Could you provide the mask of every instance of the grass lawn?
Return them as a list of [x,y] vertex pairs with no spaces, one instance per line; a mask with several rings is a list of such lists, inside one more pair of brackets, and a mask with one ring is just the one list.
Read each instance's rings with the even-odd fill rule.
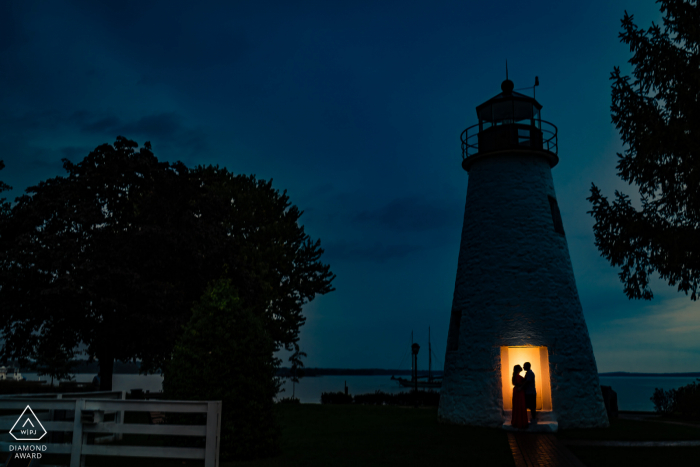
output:
[[[569,446],[570,450],[587,466],[604,467],[634,466],[639,467],[659,467],[697,465],[700,458],[700,447],[609,447],[587,446]],[[700,440],[700,427],[692,427],[649,421],[623,420],[612,420],[610,428],[603,429],[561,431],[557,435],[560,440],[572,439],[618,441],[664,441],[687,440]]]
[[575,446],[570,446],[569,449],[586,465],[590,467],[624,467],[628,466],[641,467],[674,467],[699,465],[700,447],[651,447],[629,448]]
[[[221,462],[220,467],[367,466],[424,466],[429,465],[450,466],[514,466],[505,432],[499,429],[477,428],[437,423],[437,408],[424,408],[418,409],[382,406],[328,405],[309,404],[293,405],[284,404],[275,406],[283,428],[282,453],[276,457],[244,462]],[[622,466],[632,465],[636,467],[657,466],[696,465],[700,456],[700,448],[661,447],[657,448],[627,448],[582,446],[569,446],[570,450],[585,464],[591,467]],[[644,441],[700,440],[700,428],[637,420],[613,420],[610,429],[570,430],[557,433],[558,439]],[[87,460],[88,467],[114,467],[127,465],[131,467],[172,467],[203,466],[202,461],[94,457]],[[165,445],[163,437],[132,435],[126,436],[123,445]],[[67,464],[67,455],[50,462],[52,456],[47,455],[44,463]],[[127,422],[147,422],[132,414],[127,414]],[[137,414],[142,418],[147,414]]]
[[355,406],[302,404],[298,405],[278,405],[283,428],[282,454],[278,457],[247,462],[222,463],[222,467],[238,466],[243,467],[340,466],[446,466],[514,466],[506,433],[499,429],[478,428],[441,424],[437,423],[437,408],[423,408],[419,409],[379,406]]
[[693,427],[669,424],[651,421],[644,421],[617,419],[613,419],[609,428],[597,429],[589,429],[569,430],[558,432],[557,437],[562,440],[570,439],[589,440],[632,441],[661,441],[684,440],[700,440],[700,427]]
[[[506,432],[499,429],[475,428],[437,423],[437,408],[425,408],[417,409],[393,407],[307,404],[295,405],[276,405],[283,429],[282,453],[276,457],[245,462],[220,462],[221,467],[247,467],[302,466],[306,467],[381,466],[462,466],[466,465],[499,467],[515,465],[510,452]],[[128,458],[87,457],[87,467],[185,467],[203,466],[203,461],[194,461]],[[162,437],[135,435],[125,436],[124,445],[164,445]],[[43,464],[68,464],[68,456],[49,455],[44,456]],[[136,422],[132,417],[127,416],[127,421]]]

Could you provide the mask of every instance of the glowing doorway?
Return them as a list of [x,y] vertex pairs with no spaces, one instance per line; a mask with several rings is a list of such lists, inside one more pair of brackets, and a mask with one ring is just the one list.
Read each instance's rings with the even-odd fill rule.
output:
[[[524,362],[530,362],[533,371],[535,375],[535,380],[537,395],[537,410],[552,410],[548,352],[546,346],[528,346],[526,347],[501,347],[501,357],[503,402],[505,410],[512,410],[512,404],[513,386],[511,381],[512,377],[513,367],[516,365],[524,366]],[[526,375],[524,371],[520,375],[522,376]]]

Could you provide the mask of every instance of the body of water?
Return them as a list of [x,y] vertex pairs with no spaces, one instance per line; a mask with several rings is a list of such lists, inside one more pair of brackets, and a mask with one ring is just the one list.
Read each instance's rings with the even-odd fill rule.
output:
[[[297,398],[303,403],[320,403],[321,392],[343,392],[346,383],[349,394],[354,395],[372,393],[378,390],[389,393],[395,393],[407,390],[399,385],[397,381],[392,381],[390,376],[340,376],[331,375],[327,376],[301,378],[294,391]],[[600,376],[600,385],[611,386],[618,396],[618,406],[620,410],[635,411],[653,411],[654,407],[650,399],[656,387],[666,390],[675,389],[697,381],[695,377]],[[122,390],[140,389],[152,391],[162,391],[162,376],[156,375],[114,374],[113,379],[113,390]],[[284,378],[282,388],[286,391],[279,393],[278,398],[291,397],[293,390],[291,380]],[[79,382],[91,382],[95,374],[77,374],[74,379]],[[39,379],[36,374],[30,373],[22,374],[29,380],[35,380]]]
[[[163,378],[159,375],[118,374],[113,374],[113,390],[118,391],[135,389],[139,389],[151,391],[161,391]],[[74,381],[79,382],[91,382],[96,374],[92,373],[90,374],[78,374],[74,375]],[[50,379],[43,375],[40,379],[35,373],[22,373],[22,376],[28,380],[46,380],[50,381]],[[58,384],[55,380],[54,385]]]
[[655,388],[661,388],[665,390],[676,389],[694,382],[699,378],[695,377],[675,377],[631,376],[600,376],[600,384],[610,386],[617,393],[618,401],[618,408],[621,410],[636,411],[654,411],[654,403],[649,399],[653,396]]

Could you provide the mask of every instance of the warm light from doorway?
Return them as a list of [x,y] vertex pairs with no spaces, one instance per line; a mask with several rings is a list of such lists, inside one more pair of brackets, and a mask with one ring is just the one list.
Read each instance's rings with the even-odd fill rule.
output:
[[[524,362],[531,362],[531,368],[535,375],[535,379],[537,395],[537,410],[552,410],[551,397],[551,391],[549,373],[549,363],[547,347],[543,346],[525,346],[521,347],[501,347],[501,366],[504,410],[512,410],[512,403],[513,387],[512,383],[513,367],[519,365],[524,368]],[[526,372],[524,370],[519,374],[524,377]]]

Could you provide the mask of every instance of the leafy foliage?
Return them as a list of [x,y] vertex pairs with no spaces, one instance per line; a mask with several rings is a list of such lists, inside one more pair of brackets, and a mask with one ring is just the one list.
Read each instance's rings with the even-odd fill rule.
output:
[[677,415],[683,418],[690,419],[700,420],[700,378],[695,382],[677,389],[665,390],[656,387],[654,394],[650,399],[654,404],[656,412],[665,415]]
[[291,204],[285,190],[281,193],[272,188],[272,181],[256,180],[255,176],[235,175],[223,168],[199,166],[191,171],[192,180],[206,190],[205,203],[212,202],[222,206],[215,219],[225,228],[226,241],[222,255],[230,267],[228,273],[245,303],[264,315],[266,324],[278,349],[284,347],[290,351],[298,340],[299,329],[305,322],[301,307],[317,295],[333,291],[331,283],[335,277],[330,271],[330,267],[321,263],[320,259],[324,250],[320,246],[320,240],[313,242],[298,222],[302,213],[296,206]]
[[284,397],[279,399],[275,402],[278,404],[300,404],[300,399],[293,397]]
[[[6,198],[0,198],[0,215],[4,214],[5,210],[9,210],[9,203],[6,202]],[[0,180],[0,194],[4,191],[10,190],[13,188]],[[1,159],[0,162],[0,170],[4,169],[5,167],[4,163]]]
[[237,176],[217,167],[199,167],[191,171],[181,163],[158,162],[147,142],[139,151],[137,143],[119,136],[114,144],[99,146],[77,165],[63,159],[67,177],[55,177],[26,190],[0,227],[0,321],[3,325],[5,359],[30,356],[37,333],[72,349],[83,343],[89,358],[99,360],[102,389],[111,389],[113,361],[140,359],[142,372],[157,372],[169,359],[177,338],[190,318],[192,306],[209,283],[225,273],[240,292],[245,307],[260,315],[276,347],[291,347],[298,339],[299,327],[303,325],[302,306],[320,293],[332,292],[330,267],[321,263],[320,241],[312,242],[298,223],[301,212],[267,182],[256,180],[254,176]]
[[657,413],[665,415],[671,414],[673,411],[673,406],[675,390],[664,390],[661,388],[655,388],[654,394],[650,399],[654,404],[655,410]]
[[355,395],[355,396],[341,392],[321,393],[321,404],[346,404],[371,405],[415,406],[417,397],[418,406],[439,406],[440,392],[431,390],[405,391],[397,393],[386,393],[380,390],[378,390],[373,393]]
[[354,401],[352,395],[348,394],[338,391],[340,392],[322,392],[321,397],[321,404],[350,404]]
[[165,367],[163,386],[166,397],[173,400],[222,400],[221,458],[246,459],[270,455],[277,452],[280,432],[273,413],[273,399],[280,387],[275,375],[279,360],[273,357],[274,342],[266,329],[263,317],[246,307],[235,291],[230,279],[220,279],[211,285],[194,307],[192,316],[174,349],[172,359]]
[[35,348],[34,359],[30,367],[39,376],[49,376],[51,379],[51,385],[53,386],[54,379],[72,380],[73,368],[78,364],[74,359],[75,353],[74,349],[67,349],[58,342],[54,342],[40,338]]
[[0,320],[3,324],[5,358],[31,355],[33,338],[38,333],[69,350],[84,342],[89,357],[100,360],[102,389],[111,389],[112,361],[139,358],[149,361],[168,356],[180,327],[189,319],[189,306],[205,286],[190,271],[202,271],[197,255],[187,246],[196,244],[198,229],[189,203],[192,198],[187,181],[187,170],[183,165],[158,162],[147,144],[136,153],[137,143],[119,137],[113,146],[102,144],[77,165],[63,159],[68,176],[52,178],[26,190],[28,194],[19,198],[2,230],[4,263],[1,272]]
[[291,374],[290,378],[293,384],[293,392],[292,399],[295,399],[295,384],[299,382],[299,378],[303,377],[304,373],[303,369],[304,365],[301,359],[307,356],[306,352],[301,352],[298,344],[294,343],[295,352],[288,359],[291,364],[290,372]]
[[697,381],[688,385],[678,388],[675,393],[675,410],[683,417],[691,419],[700,420],[700,378]]
[[[6,198],[0,196],[0,270],[7,260],[3,254],[4,248],[2,247],[3,243],[2,227],[4,222],[6,222],[9,216],[10,212],[10,203],[6,202]],[[13,188],[8,185],[0,180],[0,193],[7,190],[11,190]],[[5,168],[4,162],[0,159],[0,172]],[[0,290],[2,287],[2,283],[0,280]]]
[[596,246],[611,265],[621,267],[620,277],[627,297],[650,300],[653,296],[649,283],[650,275],[656,272],[665,280],[696,300],[700,281],[700,129],[700,28],[700,12],[696,1],[660,0],[664,29],[654,24],[646,31],[637,27],[626,11],[622,22],[621,41],[630,46],[634,80],[622,75],[618,66],[611,74],[612,86],[612,120],[627,147],[624,154],[618,154],[618,176],[627,183],[637,185],[641,199],[641,212],[634,208],[628,195],[616,191],[612,204],[593,183],[589,199],[592,204],[591,214],[595,219],[594,229]]

